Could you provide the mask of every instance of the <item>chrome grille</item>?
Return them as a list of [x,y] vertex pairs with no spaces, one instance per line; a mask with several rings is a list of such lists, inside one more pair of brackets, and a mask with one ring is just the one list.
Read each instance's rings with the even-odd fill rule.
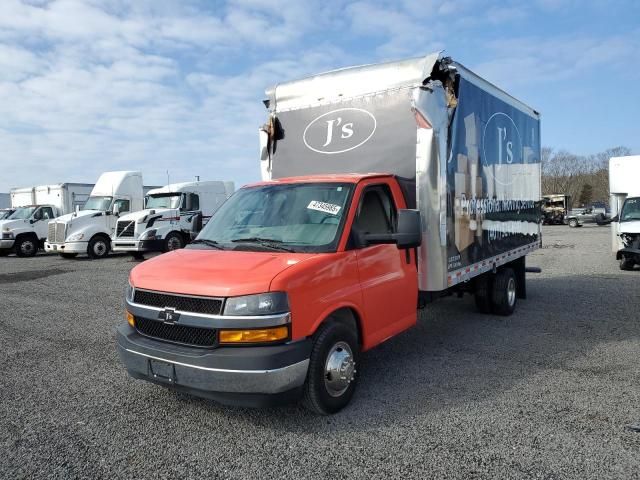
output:
[[146,305],[158,308],[172,308],[179,311],[215,315],[220,315],[222,308],[222,299],[185,296],[162,293],[136,289],[134,296],[134,303],[142,305]]
[[117,221],[116,237],[133,237],[134,233],[135,223],[132,221]]
[[65,229],[66,223],[51,222],[48,226],[48,235],[47,239],[49,243],[64,243],[65,239]]

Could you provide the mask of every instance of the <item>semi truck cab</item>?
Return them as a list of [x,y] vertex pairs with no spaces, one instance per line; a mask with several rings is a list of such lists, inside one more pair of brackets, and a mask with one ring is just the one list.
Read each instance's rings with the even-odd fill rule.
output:
[[223,402],[246,405],[259,405],[303,396],[312,410],[327,414],[341,409],[351,399],[362,353],[415,324],[418,298],[416,250],[420,242],[420,221],[418,211],[408,209],[400,187],[394,176],[371,174],[313,176],[267,182],[242,188],[222,206],[192,245],[143,263],[132,270],[126,301],[127,323],[118,328],[118,351],[131,376],[166,385]]

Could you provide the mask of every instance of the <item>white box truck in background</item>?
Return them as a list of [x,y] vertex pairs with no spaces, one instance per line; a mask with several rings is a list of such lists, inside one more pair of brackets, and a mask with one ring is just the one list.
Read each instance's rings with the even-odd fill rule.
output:
[[195,237],[213,214],[234,191],[234,182],[220,181],[202,181],[171,184],[148,192],[145,198],[146,202],[145,209],[124,215],[118,219],[116,229],[112,238],[112,251],[131,252],[135,258],[143,258],[143,252],[158,251],[165,252],[183,247]]
[[133,171],[104,172],[99,178],[92,190],[88,199],[82,208],[49,222],[47,238],[44,249],[48,252],[58,253],[65,258],[72,258],[84,252],[93,258],[101,258],[107,256],[111,248],[111,239],[119,213],[141,210],[143,206],[144,189],[141,172]]
[[621,157],[612,157],[609,162],[610,201],[612,221],[612,248],[622,270],[632,270],[636,264],[640,264],[640,155]]
[[5,219],[0,222],[0,255],[5,255],[14,250],[18,256],[34,256],[45,240],[48,232],[48,221],[59,216],[72,212],[76,206],[85,202],[93,186],[92,184],[70,183],[57,184],[15,189],[11,190],[11,207],[14,211]]

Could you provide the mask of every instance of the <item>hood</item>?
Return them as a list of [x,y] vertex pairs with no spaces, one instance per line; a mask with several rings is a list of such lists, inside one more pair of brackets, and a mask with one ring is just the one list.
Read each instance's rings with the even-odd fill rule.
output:
[[[118,219],[118,221],[136,221],[147,216],[151,217],[162,216],[179,216],[179,209],[157,208],[153,209],[146,209],[121,215]],[[155,212],[152,215],[151,212]]]
[[191,295],[227,297],[267,292],[274,277],[284,270],[305,260],[312,258],[318,254],[278,252],[233,251],[194,249],[182,249],[155,257],[135,267],[130,274],[131,283],[136,288]]
[[26,225],[30,225],[28,221],[29,220],[20,219],[10,220],[4,219],[6,220],[0,220],[0,232],[6,230],[4,229],[8,229],[10,230],[16,228],[23,227]]
[[635,220],[631,221],[621,222],[620,221],[618,231],[620,233],[626,233],[635,234],[640,233],[640,220]]
[[98,215],[102,215],[104,212],[97,210],[80,210],[77,214],[75,213],[66,214],[58,217],[53,220],[57,223],[69,223],[69,222],[73,223],[75,220]]

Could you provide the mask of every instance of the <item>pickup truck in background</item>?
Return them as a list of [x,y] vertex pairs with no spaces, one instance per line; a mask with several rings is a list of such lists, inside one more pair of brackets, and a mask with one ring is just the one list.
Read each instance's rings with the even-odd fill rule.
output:
[[220,207],[192,244],[139,265],[131,271],[125,300],[126,320],[117,330],[117,350],[131,377],[234,405],[257,406],[301,399],[308,408],[322,415],[339,411],[351,401],[362,368],[359,355],[417,324],[417,310],[444,296],[472,294],[480,312],[511,316],[518,300],[526,297],[525,256],[540,246],[540,114],[452,60],[435,54],[420,58],[338,70],[279,85],[267,91],[268,121],[260,132],[263,182],[241,188]]
[[607,216],[604,209],[602,209],[591,207],[587,207],[570,210],[565,219],[565,223],[573,228],[580,227],[585,224],[596,224],[600,226],[610,225],[610,217]]

